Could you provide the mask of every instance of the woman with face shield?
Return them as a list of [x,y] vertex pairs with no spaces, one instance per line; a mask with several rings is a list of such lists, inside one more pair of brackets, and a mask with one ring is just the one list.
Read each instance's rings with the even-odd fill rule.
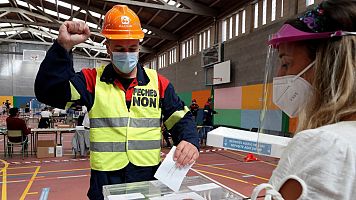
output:
[[[278,69],[269,69],[274,75],[273,80],[273,102],[290,117],[298,117],[298,124],[297,133],[285,150],[268,184],[262,184],[256,187],[251,197],[255,200],[262,189],[266,189],[266,199],[355,199],[356,185],[356,39],[356,0],[326,0],[313,9],[307,11],[298,18],[288,20],[274,36],[268,42],[278,55],[279,61]],[[270,60],[268,64],[274,64]]]

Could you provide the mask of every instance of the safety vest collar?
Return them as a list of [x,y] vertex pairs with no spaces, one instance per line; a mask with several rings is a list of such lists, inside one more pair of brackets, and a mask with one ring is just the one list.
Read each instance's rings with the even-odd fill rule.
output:
[[[115,80],[117,80],[117,76],[118,76],[115,70],[114,71],[114,67],[111,62],[105,68],[100,78],[100,81],[111,84],[114,84]],[[136,79],[138,83],[139,86],[143,86],[147,85],[150,81],[149,77],[148,76],[143,68],[141,64],[138,63],[137,66],[137,72]]]

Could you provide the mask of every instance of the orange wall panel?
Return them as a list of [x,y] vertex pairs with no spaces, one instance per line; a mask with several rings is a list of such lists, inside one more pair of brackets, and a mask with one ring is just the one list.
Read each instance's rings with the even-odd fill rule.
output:
[[260,110],[262,107],[262,96],[263,84],[260,84],[256,85],[242,86],[242,109],[251,110]]
[[[242,109],[253,110],[258,110],[262,109],[262,104],[263,94],[264,84],[255,84],[257,85],[242,86]],[[272,94],[273,96],[272,88],[272,84],[268,84],[267,87],[267,110],[278,110],[278,108],[272,101]]]
[[298,118],[290,118],[289,121],[289,132],[291,133],[295,133],[297,128],[298,122]]
[[209,90],[201,90],[199,91],[193,91],[192,94],[192,99],[196,99],[197,103],[201,109],[202,108],[203,108],[208,99],[211,95],[211,91]]

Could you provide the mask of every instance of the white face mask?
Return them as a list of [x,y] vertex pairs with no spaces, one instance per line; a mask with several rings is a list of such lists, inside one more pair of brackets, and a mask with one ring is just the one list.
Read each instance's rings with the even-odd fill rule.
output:
[[114,65],[117,69],[123,73],[127,74],[131,72],[136,66],[138,62],[138,58],[139,52],[112,52],[112,61]]
[[308,81],[300,77],[304,73],[315,64],[315,60],[297,75],[291,75],[273,78],[273,102],[283,111],[290,117],[292,118],[297,116],[299,112],[308,101],[313,92],[313,88]]

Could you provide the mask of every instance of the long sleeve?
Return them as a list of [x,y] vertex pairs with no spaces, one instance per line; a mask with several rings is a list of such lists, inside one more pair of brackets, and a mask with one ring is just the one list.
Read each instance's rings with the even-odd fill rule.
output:
[[[35,81],[35,92],[37,99],[41,102],[51,106],[64,109],[67,103],[78,101],[83,105],[87,105],[88,109],[92,107],[93,99],[92,91],[89,91],[87,86],[88,86],[86,78],[85,69],[80,72],[76,73],[73,68],[73,57],[71,53],[72,52],[68,52],[55,41],[54,43],[47,53],[46,57],[41,64]],[[96,74],[95,70],[87,70],[92,71]],[[89,86],[93,86],[91,83]]]
[[184,105],[184,102],[180,100],[180,99],[176,94],[172,84],[170,82],[166,88],[164,92],[164,97],[162,100],[162,104],[163,120],[170,133],[172,134],[172,138],[175,145],[177,145],[180,141],[184,140],[194,145],[199,149],[199,140],[195,122],[194,121],[188,107]]

